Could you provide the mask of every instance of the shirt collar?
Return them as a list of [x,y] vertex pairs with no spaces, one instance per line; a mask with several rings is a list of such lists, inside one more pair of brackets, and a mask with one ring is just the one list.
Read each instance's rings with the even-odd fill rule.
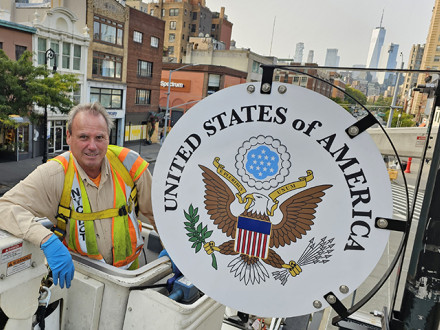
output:
[[[101,175],[100,186],[104,184],[107,180],[110,174],[110,164],[108,158],[106,157],[108,156],[104,157],[103,162],[101,166]],[[91,185],[96,186],[93,182],[89,177],[84,170],[78,163],[76,159],[72,154],[78,173],[81,178],[83,182],[87,182]]]

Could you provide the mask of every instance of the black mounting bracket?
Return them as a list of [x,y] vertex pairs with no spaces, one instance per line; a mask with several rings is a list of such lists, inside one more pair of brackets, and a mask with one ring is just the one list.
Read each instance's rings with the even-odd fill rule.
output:
[[274,70],[275,68],[272,66],[268,66],[262,65],[263,71],[261,84],[260,91],[261,94],[270,94],[272,89],[273,76]]
[[345,130],[347,134],[350,138],[354,138],[372,126],[378,123],[377,119],[371,113],[367,113],[369,114],[367,115],[349,127]]
[[324,294],[324,298],[330,305],[341,318],[341,319],[345,319],[351,314],[349,314],[347,309],[346,308],[333,292],[330,292],[325,295]]
[[405,232],[407,229],[407,221],[398,220],[394,219],[379,217],[378,216],[375,220],[375,227],[381,229],[385,229],[394,231]]

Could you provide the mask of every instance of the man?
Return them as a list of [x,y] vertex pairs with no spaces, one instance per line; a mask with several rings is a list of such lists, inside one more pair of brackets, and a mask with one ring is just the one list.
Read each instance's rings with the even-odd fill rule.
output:
[[[127,269],[137,268],[137,258],[142,249],[143,241],[140,235],[140,227],[136,215],[138,209],[155,227],[151,202],[151,175],[147,168],[148,163],[132,150],[115,146],[109,146],[109,136],[113,123],[105,109],[98,103],[77,105],[69,113],[67,140],[71,150],[36,168],[27,178],[5,194],[0,200],[0,228],[16,236],[41,246],[52,272],[54,283],[69,287],[74,273],[73,263],[68,249],[75,252],[106,263]],[[33,219],[37,217],[46,217],[56,226],[54,233]]]

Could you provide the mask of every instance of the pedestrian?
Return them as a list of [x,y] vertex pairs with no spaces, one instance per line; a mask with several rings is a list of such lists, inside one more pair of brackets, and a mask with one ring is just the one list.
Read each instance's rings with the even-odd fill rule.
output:
[[[98,103],[77,105],[69,113],[66,137],[70,150],[39,166],[26,178],[0,198],[0,228],[41,247],[46,257],[55,285],[59,282],[61,288],[69,287],[74,275],[74,267],[69,250],[105,263],[126,269],[134,269],[138,267],[138,256],[143,247],[140,223],[137,219],[137,212],[142,213],[155,228],[151,200],[151,188],[152,178],[148,168],[148,163],[135,152],[126,148],[109,145],[109,136],[113,123],[106,110]],[[47,217],[54,225],[51,231],[40,223],[35,221],[34,217]]]

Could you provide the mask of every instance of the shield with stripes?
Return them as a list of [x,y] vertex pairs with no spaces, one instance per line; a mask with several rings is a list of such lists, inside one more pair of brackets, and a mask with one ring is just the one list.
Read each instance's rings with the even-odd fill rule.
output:
[[238,218],[236,235],[234,248],[236,252],[263,259],[267,258],[269,243],[271,228],[271,223],[267,221],[240,216]]

